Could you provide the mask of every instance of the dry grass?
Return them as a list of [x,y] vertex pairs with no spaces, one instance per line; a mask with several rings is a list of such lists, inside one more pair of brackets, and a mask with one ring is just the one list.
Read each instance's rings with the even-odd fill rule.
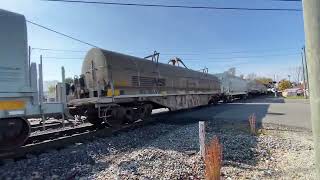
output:
[[214,137],[209,144],[209,145],[206,146],[205,165],[205,174],[206,180],[220,180],[220,175],[222,160],[222,146],[219,142],[219,139],[216,137]]
[[256,117],[254,113],[253,114],[249,116],[249,121],[250,131],[252,135],[257,135],[256,124]]

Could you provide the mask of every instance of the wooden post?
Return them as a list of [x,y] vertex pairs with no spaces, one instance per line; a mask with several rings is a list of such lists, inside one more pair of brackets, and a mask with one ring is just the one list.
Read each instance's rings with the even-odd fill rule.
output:
[[199,121],[199,139],[200,149],[200,153],[204,160],[205,156],[205,122],[203,121]]

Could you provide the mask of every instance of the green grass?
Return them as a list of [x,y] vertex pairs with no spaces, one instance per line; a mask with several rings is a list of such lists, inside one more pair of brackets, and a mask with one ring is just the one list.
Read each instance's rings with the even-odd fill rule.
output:
[[290,96],[286,97],[283,98],[287,99],[305,99],[305,97],[303,96]]

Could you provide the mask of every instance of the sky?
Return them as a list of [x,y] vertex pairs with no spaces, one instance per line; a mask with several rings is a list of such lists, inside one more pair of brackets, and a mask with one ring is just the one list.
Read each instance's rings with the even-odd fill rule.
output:
[[[114,6],[87,4],[76,4],[40,1],[41,0],[1,0],[0,8],[22,14],[29,20],[51,28],[95,45],[101,48],[141,57],[152,54],[154,50],[160,52],[160,62],[167,63],[171,57],[180,57],[188,67],[197,70],[207,67],[210,73],[221,73],[231,67],[235,67],[238,75],[254,73],[258,76],[274,77],[276,75],[277,80],[296,76],[295,68],[301,65],[301,49],[304,45],[303,12],[271,11],[273,12],[259,11],[209,10],[165,8]],[[61,66],[65,66],[67,78],[81,73],[81,67],[84,56],[91,47],[50,32],[28,23],[28,43],[33,48],[44,48],[66,50],[73,50],[78,52],[46,51],[33,49],[31,56],[33,62],[39,62],[39,56],[43,54],[44,72],[44,80],[61,80]],[[114,2],[147,3],[158,4],[230,7],[269,8],[301,8],[301,2],[277,2],[270,0],[157,0],[150,1],[145,0],[120,0]],[[112,3],[112,0],[99,0]]]

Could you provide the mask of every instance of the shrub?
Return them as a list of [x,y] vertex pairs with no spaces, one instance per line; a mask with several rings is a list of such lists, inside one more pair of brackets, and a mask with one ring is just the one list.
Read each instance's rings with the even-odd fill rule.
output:
[[214,137],[208,145],[206,145],[205,165],[205,174],[206,180],[220,180],[220,175],[222,160],[222,146],[221,146],[217,137]]

